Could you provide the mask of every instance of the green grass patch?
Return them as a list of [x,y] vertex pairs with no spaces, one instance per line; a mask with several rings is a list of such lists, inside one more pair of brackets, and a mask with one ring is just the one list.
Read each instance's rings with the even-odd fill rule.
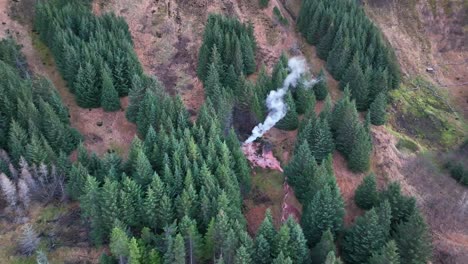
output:
[[420,149],[417,143],[412,140],[405,138],[400,138],[396,146],[400,151],[409,150],[409,151],[414,153],[419,151]]
[[429,148],[448,148],[453,147],[461,143],[465,136],[466,125],[463,120],[450,104],[449,96],[447,91],[435,86],[421,77],[416,77],[405,82],[400,89],[394,90],[390,92],[390,99],[397,112],[390,118],[390,122],[401,132],[422,143]]

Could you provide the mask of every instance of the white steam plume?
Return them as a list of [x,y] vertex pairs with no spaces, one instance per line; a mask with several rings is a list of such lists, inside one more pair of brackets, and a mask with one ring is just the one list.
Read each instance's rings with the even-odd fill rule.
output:
[[[283,86],[274,91],[270,92],[266,100],[266,104],[268,109],[268,114],[264,122],[259,124],[252,130],[252,135],[244,143],[250,143],[260,137],[269,130],[279,121],[286,115],[288,109],[287,105],[284,101],[284,97],[288,90],[290,86],[295,87],[303,74],[309,71],[309,69],[305,60],[303,57],[293,57],[288,61],[288,65],[290,72],[284,81]],[[310,87],[319,81],[316,79],[311,79],[313,80],[304,81],[304,85],[307,87]]]

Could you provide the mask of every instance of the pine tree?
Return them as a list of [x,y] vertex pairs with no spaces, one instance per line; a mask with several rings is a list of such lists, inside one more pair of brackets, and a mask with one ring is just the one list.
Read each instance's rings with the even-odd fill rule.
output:
[[238,75],[242,74],[244,71],[244,64],[240,41],[238,37],[235,37],[234,40],[234,52],[233,63],[235,70]]
[[299,122],[297,113],[294,101],[292,97],[292,95],[290,91],[289,90],[285,96],[285,102],[287,106],[287,112],[286,114],[275,126],[280,129],[287,130],[294,130],[298,128],[298,124]]
[[102,72],[101,80],[102,78],[102,85],[101,104],[102,108],[103,106],[104,111],[110,111],[108,112],[116,111],[120,109],[120,101],[118,92],[115,90],[109,70],[106,66]]
[[181,234],[177,234],[176,238],[175,239],[172,253],[173,261],[170,263],[177,264],[185,264],[185,249],[184,240]]
[[199,52],[198,57],[197,74],[201,81],[205,81],[206,79],[208,69],[209,57],[209,50],[206,44],[204,43],[201,47]]
[[327,78],[325,74],[323,67],[317,77],[318,83],[316,83],[313,87],[313,91],[314,89],[316,99],[320,101],[324,100],[327,97],[328,93],[328,87]]
[[363,111],[367,109],[368,105],[368,90],[364,75],[361,66],[359,62],[359,55],[357,52],[354,57],[340,83],[340,86],[343,90],[348,84],[351,91],[352,98],[356,100],[356,106],[359,111]]
[[122,183],[122,187],[120,193],[120,201],[121,205],[122,219],[126,225],[134,227],[138,226],[141,220],[140,210],[140,206],[142,203],[142,198],[141,187],[133,180],[125,176]]
[[140,264],[141,262],[141,253],[143,252],[140,252],[139,246],[136,239],[133,237],[132,237],[129,242],[128,246],[129,254],[128,263],[131,264]]
[[334,234],[342,228],[344,213],[344,202],[336,185],[332,188],[329,186],[325,186],[322,190],[318,191],[310,202],[305,205],[301,221],[304,231],[304,233],[310,245],[315,246],[317,242],[319,242],[321,234],[328,229]]
[[270,247],[270,249],[274,249],[276,233],[277,233],[273,225],[273,221],[272,217],[271,212],[268,208],[265,214],[265,217],[262,223],[257,231],[257,238],[261,235],[264,237]]
[[293,263],[304,264],[308,263],[309,259],[309,251],[307,245],[307,240],[306,240],[302,229],[300,225],[294,220],[292,216],[289,216],[286,223],[290,230],[290,235],[289,248],[290,256],[293,262]]
[[253,263],[262,264],[267,264],[271,263],[272,259],[271,258],[272,253],[271,250],[271,246],[269,243],[262,234],[258,234],[255,239],[254,249],[252,259],[253,259]]
[[97,85],[95,83],[96,77],[96,73],[94,68],[91,63],[87,62],[84,67],[80,66],[77,74],[75,84],[74,82],[74,87],[77,102],[80,107],[87,108],[92,108],[100,106],[100,92]]
[[358,217],[355,224],[345,234],[343,245],[343,257],[347,263],[365,263],[370,257],[373,251],[379,250],[385,243],[385,237],[382,233],[382,229],[380,226],[378,217],[375,209],[366,212],[364,216]]
[[109,247],[111,252],[114,256],[115,257],[119,259],[119,263],[126,263],[127,258],[129,255],[129,239],[123,229],[117,226],[112,229],[112,234],[111,232]]
[[400,264],[400,259],[397,246],[394,240],[392,240],[388,242],[387,241],[386,245],[379,250],[375,252],[373,252],[371,257],[368,262],[370,264]]
[[318,163],[321,163],[323,159],[327,157],[334,149],[334,145],[333,136],[330,130],[327,120],[319,118],[321,119],[316,120],[316,123],[312,132],[309,138],[310,145],[312,154],[315,158]]
[[266,8],[266,6],[267,8],[269,4],[269,0],[259,0],[259,4],[262,9]]
[[311,110],[311,109],[315,109],[315,105],[316,101],[313,89],[303,86],[305,85],[301,82],[297,85],[295,93],[296,103],[296,110],[298,114],[303,114]]
[[236,255],[234,260],[234,264],[248,264],[252,263],[251,258],[245,246],[240,246],[237,250]]
[[427,263],[431,258],[432,250],[431,239],[428,232],[428,228],[421,214],[416,210],[409,218],[407,222],[403,222],[398,225],[394,236],[400,255],[400,259],[401,263],[407,263],[411,264],[422,263]]
[[284,252],[280,252],[276,258],[274,259],[272,263],[275,264],[293,264],[293,263],[290,257],[284,257],[286,256],[282,253]]
[[323,263],[326,261],[327,257],[330,252],[334,252],[336,255],[336,248],[334,242],[333,235],[329,229],[328,229],[324,232],[323,233],[319,243],[311,250],[311,257],[312,263]]
[[410,197],[404,196],[401,192],[401,187],[397,182],[393,182],[388,185],[386,190],[385,190],[380,193],[380,198],[382,201],[387,199],[390,204],[391,208],[391,213],[392,217],[391,222],[392,229],[394,230],[398,224],[402,222],[406,222],[414,213],[416,209],[416,202],[414,197]]
[[120,217],[118,198],[119,188],[117,182],[109,178],[106,178],[103,186],[101,190],[100,216],[102,220],[103,226],[103,232],[106,234],[110,234],[113,227],[113,223]]
[[251,74],[255,72],[256,68],[255,56],[253,48],[251,44],[252,44],[251,40],[248,38],[246,34],[242,34],[240,39],[243,58],[244,68],[244,73],[247,75]]
[[337,259],[335,254],[332,250],[327,256],[325,261],[324,264],[343,264],[343,263],[339,258]]
[[377,205],[379,199],[378,195],[377,186],[375,175],[372,173],[365,177],[361,183],[357,188],[355,192],[355,196],[354,198],[356,203],[361,209],[368,210]]
[[374,125],[379,126],[385,124],[386,120],[386,110],[385,112],[386,106],[386,98],[384,93],[381,93],[377,95],[377,96],[370,106],[370,110],[369,108],[370,113],[371,123]]
[[290,230],[288,226],[286,225],[282,225],[276,236],[275,241],[275,252],[274,250],[275,255],[277,255],[281,252],[283,252],[286,258],[291,256],[291,252],[289,251],[290,235]]

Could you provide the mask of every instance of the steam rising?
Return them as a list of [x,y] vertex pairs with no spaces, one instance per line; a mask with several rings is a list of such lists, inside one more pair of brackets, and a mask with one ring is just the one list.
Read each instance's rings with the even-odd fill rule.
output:
[[[304,58],[300,57],[293,57],[288,61],[288,65],[290,72],[284,81],[283,86],[274,91],[270,92],[266,100],[266,104],[268,109],[268,114],[264,122],[259,124],[252,130],[252,135],[244,143],[250,143],[254,141],[265,133],[269,130],[279,121],[286,115],[288,109],[287,105],[284,101],[284,97],[288,91],[289,87],[295,87],[303,74],[309,71],[307,64]],[[306,87],[310,87],[317,83],[320,80],[314,79],[303,82]]]

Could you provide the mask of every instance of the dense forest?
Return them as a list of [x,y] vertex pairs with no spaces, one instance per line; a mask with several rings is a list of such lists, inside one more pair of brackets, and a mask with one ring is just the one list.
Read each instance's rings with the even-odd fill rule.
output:
[[[371,126],[385,124],[386,91],[398,88],[400,74],[392,50],[386,45],[377,29],[354,2],[341,0],[325,1],[315,0],[303,1],[297,27],[310,44],[316,45],[320,57],[327,60],[326,68],[340,83],[344,95],[333,104],[323,68],[317,78],[321,81],[311,88],[301,81],[285,95],[288,113],[275,127],[284,130],[299,130],[293,154],[283,173],[303,207],[300,222],[291,217],[276,227],[270,210],[255,234],[248,234],[242,201],[251,193],[251,168],[241,149],[241,142],[234,128],[233,113],[236,108],[251,112],[260,122],[268,114],[264,101],[269,93],[282,85],[289,72],[287,55],[283,53],[269,74],[265,66],[256,66],[257,45],[252,24],[244,24],[234,18],[217,15],[208,16],[198,59],[197,75],[204,85],[206,100],[193,123],[180,97],[168,95],[157,77],[145,75],[133,49],[131,37],[125,20],[112,14],[94,16],[88,5],[75,1],[55,1],[37,2],[35,28],[54,56],[58,69],[82,108],[103,107],[107,112],[120,109],[119,96],[129,96],[126,118],[137,125],[138,133],[133,140],[127,158],[111,152],[100,157],[83,146],[79,132],[70,126],[68,111],[50,81],[29,71],[19,47],[10,38],[0,41],[0,186],[13,215],[26,210],[31,199],[47,201],[60,197],[79,202],[82,218],[89,230],[89,237],[95,247],[106,246],[99,263],[165,263],[233,263],[238,264],[259,263],[291,264],[320,263],[332,264],[345,263],[425,263],[430,259],[431,247],[426,224],[413,198],[403,195],[399,183],[391,183],[383,189],[378,190],[375,175],[370,173],[356,190],[354,201],[364,212],[351,226],[344,227],[345,204],[334,174],[332,154],[336,149],[346,158],[350,171],[369,173],[372,149]],[[34,254],[38,246],[37,235],[31,227],[25,229],[21,253],[27,255]],[[321,113],[315,112],[316,100],[325,101]],[[67,156],[76,149],[77,159],[71,163]],[[253,82],[247,77],[258,70],[258,76]],[[358,111],[368,111],[362,122]],[[42,251],[37,260],[45,258]]]

